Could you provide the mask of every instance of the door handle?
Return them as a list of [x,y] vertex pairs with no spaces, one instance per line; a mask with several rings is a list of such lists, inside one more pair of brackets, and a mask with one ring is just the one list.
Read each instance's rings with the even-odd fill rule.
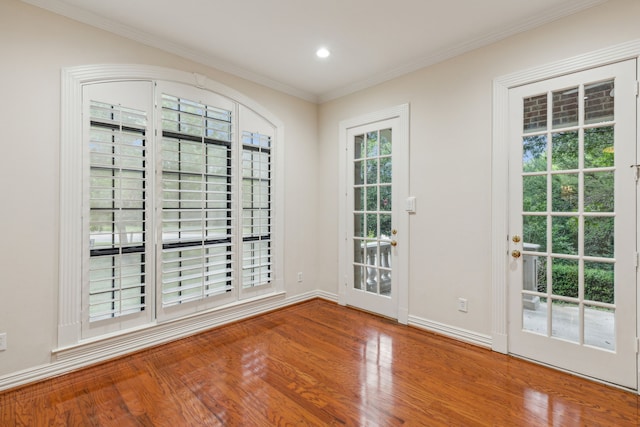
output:
[[521,256],[521,252],[518,250],[514,250],[511,252],[511,256],[516,259],[520,257]]
[[390,242],[390,243],[392,247],[396,247],[397,245],[397,241],[394,240]]

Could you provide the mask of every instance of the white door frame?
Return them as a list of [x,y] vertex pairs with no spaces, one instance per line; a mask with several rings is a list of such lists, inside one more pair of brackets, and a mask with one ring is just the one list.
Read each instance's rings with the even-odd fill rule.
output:
[[[531,69],[496,78],[493,83],[492,194],[492,299],[493,303],[492,322],[492,350],[502,353],[508,353],[508,290],[507,286],[508,266],[508,237],[509,223],[508,219],[509,143],[508,133],[509,129],[509,89],[526,84],[621,61],[640,58],[640,39],[628,42]],[[636,329],[640,331],[640,321],[636,312]]]
[[[347,228],[347,211],[346,200],[348,179],[347,175],[347,158],[348,130],[354,128],[381,121],[398,118],[400,123],[398,132],[394,132],[394,158],[404,156],[407,166],[409,162],[409,104],[404,104],[339,122],[339,149],[338,153],[339,179],[338,203],[339,223],[338,256],[339,265],[338,274],[338,303],[346,306],[346,294],[351,266],[347,262],[347,241],[349,234]],[[407,254],[398,259],[398,281],[395,285],[398,293],[398,323],[408,324],[408,308],[409,258]],[[401,196],[400,201],[406,200],[409,194],[409,166],[400,169],[393,167],[393,185],[397,187]],[[398,235],[403,236],[403,245],[410,249],[408,213],[403,213],[397,220]]]

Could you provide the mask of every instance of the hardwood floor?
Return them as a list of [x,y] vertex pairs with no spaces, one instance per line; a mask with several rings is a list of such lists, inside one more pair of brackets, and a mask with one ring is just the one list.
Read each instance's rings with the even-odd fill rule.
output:
[[338,425],[361,426],[638,426],[638,396],[393,322],[388,320],[320,300],[319,299],[230,325],[64,376],[0,394],[0,426],[233,426]]

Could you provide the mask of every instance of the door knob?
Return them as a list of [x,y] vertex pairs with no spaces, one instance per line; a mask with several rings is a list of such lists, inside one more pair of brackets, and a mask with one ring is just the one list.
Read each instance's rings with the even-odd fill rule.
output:
[[522,238],[518,235],[514,235],[512,238],[512,241],[515,243],[519,243],[521,239]]
[[397,241],[394,240],[390,242],[391,246],[396,247],[397,245]]
[[517,259],[518,258],[521,256],[521,252],[518,250],[513,250],[511,253],[512,257]]

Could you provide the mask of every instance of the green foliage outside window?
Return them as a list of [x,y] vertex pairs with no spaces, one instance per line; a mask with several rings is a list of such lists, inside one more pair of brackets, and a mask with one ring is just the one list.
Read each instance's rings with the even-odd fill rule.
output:
[[390,238],[392,225],[392,188],[392,184],[391,129],[385,129],[378,132],[371,132],[366,135],[366,152],[367,158],[365,162],[366,190],[366,236],[371,239],[384,236]]
[[[584,273],[585,290],[583,299],[600,302],[614,304],[615,300],[614,291],[614,272],[612,268],[604,267],[600,268],[585,268]],[[556,263],[553,267],[553,294],[565,296],[574,296],[578,294],[578,270],[572,266]],[[546,285],[539,285],[546,283],[546,272],[539,270],[538,283],[540,292],[546,292]]]
[[[552,134],[550,145],[546,135],[528,136],[523,140],[523,172],[532,174],[523,176],[523,211],[530,214],[523,217],[523,237],[525,242],[540,245],[539,251],[549,251],[556,254],[578,255],[579,209],[579,175],[576,171],[579,167],[579,136],[577,131]],[[585,130],[583,150],[583,208],[585,212],[605,213],[601,216],[584,216],[584,256],[614,258],[614,217],[605,214],[614,212],[614,171],[601,169],[614,167],[614,127],[607,126]],[[613,274],[613,264],[585,262],[584,277],[585,299],[609,303],[614,303]],[[578,297],[578,269],[555,258],[552,269],[553,294]],[[539,272],[538,283],[546,289],[546,271],[543,267]],[[548,212],[551,211],[551,241],[547,242]],[[547,185],[551,185],[551,199],[547,200]],[[551,151],[551,163],[547,157]]]

